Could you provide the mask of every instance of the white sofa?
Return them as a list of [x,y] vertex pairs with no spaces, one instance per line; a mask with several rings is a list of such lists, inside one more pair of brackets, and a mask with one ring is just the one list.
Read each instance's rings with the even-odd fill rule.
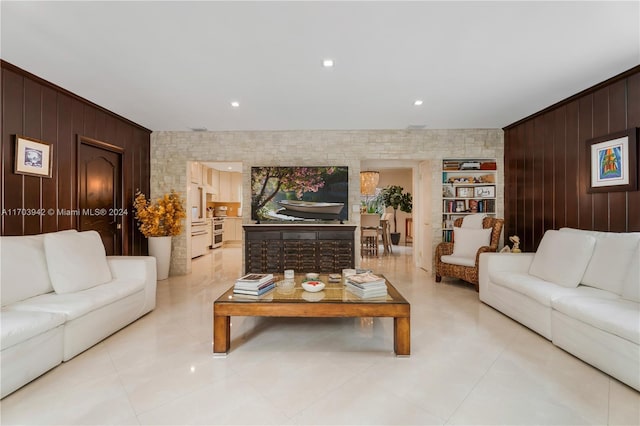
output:
[[640,391],[640,233],[610,233],[563,228],[558,231],[547,231],[536,253],[485,253],[480,256],[479,288],[480,300],[542,335],[561,348],[634,388]]
[[154,309],[156,301],[156,267],[154,257],[107,256],[99,235],[96,231],[77,232],[73,230],[29,236],[0,236],[0,301],[2,306],[0,321],[0,336],[1,398],[5,396],[64,361],[68,360]]

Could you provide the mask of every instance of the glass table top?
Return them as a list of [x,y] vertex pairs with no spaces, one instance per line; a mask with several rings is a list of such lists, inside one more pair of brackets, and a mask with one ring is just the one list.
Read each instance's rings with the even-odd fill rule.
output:
[[311,302],[334,303],[378,303],[382,304],[391,303],[408,303],[400,293],[389,282],[384,276],[376,274],[385,279],[388,294],[382,296],[362,298],[348,290],[341,279],[340,282],[329,282],[328,274],[321,274],[317,280],[325,284],[325,288],[317,292],[306,291],[302,286],[302,282],[306,280],[305,274],[296,275],[294,279],[286,279],[281,275],[274,274],[276,281],[276,287],[261,296],[254,296],[239,294],[234,294],[232,287],[219,297],[215,302],[246,303],[302,303]]

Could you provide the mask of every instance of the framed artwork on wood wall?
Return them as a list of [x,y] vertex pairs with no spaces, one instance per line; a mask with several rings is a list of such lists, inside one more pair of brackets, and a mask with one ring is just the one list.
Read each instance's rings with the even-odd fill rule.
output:
[[636,191],[637,187],[637,150],[638,128],[632,128],[627,130],[588,140],[586,145],[587,149],[587,167],[589,171],[590,183],[587,189],[588,193]]
[[15,163],[14,172],[17,174],[22,174],[50,178],[52,177],[52,152],[53,146],[49,143],[35,139],[22,136],[16,134],[15,141]]

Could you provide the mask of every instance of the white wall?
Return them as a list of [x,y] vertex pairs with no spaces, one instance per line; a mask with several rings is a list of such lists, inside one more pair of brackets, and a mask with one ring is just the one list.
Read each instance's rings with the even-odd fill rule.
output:
[[[503,217],[503,164],[504,150],[503,133],[501,129],[463,129],[457,130],[319,131],[191,132],[154,132],[151,137],[151,196],[154,198],[174,189],[186,199],[188,183],[187,172],[188,161],[234,161],[243,163],[243,221],[250,222],[250,199],[249,176],[251,166],[340,165],[349,167],[349,206],[358,206],[360,202],[359,183],[360,162],[364,160],[432,160],[432,184],[431,197],[440,199],[441,195],[440,160],[447,157],[460,158],[468,157],[497,158],[499,181],[497,186],[498,198],[498,215]],[[171,275],[190,273],[190,248],[185,234],[173,238]],[[432,215],[434,224],[441,224],[441,202],[434,199]],[[432,231],[432,245],[437,244],[441,237],[441,229],[435,225]],[[348,223],[358,224],[360,215],[351,213]],[[359,236],[356,232],[356,258],[359,262]],[[414,245],[418,242],[414,230]]]

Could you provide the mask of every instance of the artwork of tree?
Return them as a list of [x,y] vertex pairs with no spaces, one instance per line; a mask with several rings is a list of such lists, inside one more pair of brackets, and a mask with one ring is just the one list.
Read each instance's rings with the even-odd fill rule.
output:
[[316,192],[325,185],[324,176],[334,174],[336,167],[261,167],[253,170],[251,178],[252,192],[252,206],[256,211],[264,207],[280,192],[294,192],[299,200],[305,192]]

